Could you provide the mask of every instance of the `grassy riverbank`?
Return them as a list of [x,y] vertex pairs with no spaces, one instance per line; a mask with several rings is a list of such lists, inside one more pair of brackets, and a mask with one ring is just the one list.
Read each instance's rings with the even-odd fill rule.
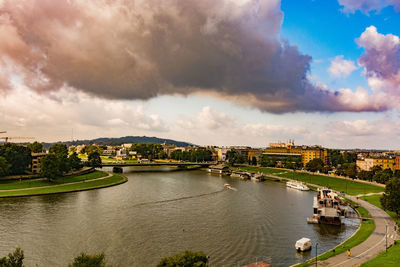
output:
[[355,195],[369,193],[374,193],[383,192],[385,188],[374,185],[359,182],[351,180],[332,177],[321,175],[316,175],[307,173],[299,172],[287,171],[289,172],[278,174],[277,176],[291,179],[322,186],[330,188],[337,191],[342,191],[350,195]]
[[[363,264],[362,263],[362,267],[385,266],[399,266],[400,258],[400,245],[398,242],[397,244],[389,248],[387,252],[385,251],[381,252],[377,257]],[[382,209],[383,209],[382,204],[381,206],[380,199],[381,195],[374,195],[370,196],[367,196],[359,198],[362,199]],[[384,210],[389,215],[398,223],[400,222],[399,218],[397,218],[396,214],[393,212]]]
[[363,267],[372,267],[391,266],[396,267],[394,266],[399,266],[400,260],[400,243],[398,243],[389,248],[387,252],[382,252],[375,258],[361,265]]
[[6,181],[0,183],[0,197],[11,197],[22,196],[39,195],[61,193],[80,191],[112,186],[126,182],[127,178],[119,174],[113,174],[108,177],[107,173],[99,171],[96,171],[91,173],[83,175],[66,177],[58,178],[55,182],[50,182],[45,179],[40,179],[17,181]]
[[[382,209],[383,211],[383,208],[380,202],[380,199],[381,195],[371,195],[373,196],[368,196],[360,197],[360,199],[364,200],[370,203],[371,204],[376,206]],[[400,219],[398,218],[397,217],[395,212],[393,212],[385,210],[386,213],[393,218],[393,220],[397,222],[398,223],[400,223]]]
[[[338,254],[344,253],[348,249],[350,249],[356,246],[366,240],[373,232],[375,228],[375,224],[373,220],[369,220],[365,221],[362,221],[361,225],[357,232],[343,243],[332,249],[318,256],[318,261],[322,261],[327,259]],[[314,258],[302,263],[294,266],[299,267],[303,267],[308,266],[315,265],[315,258]]]
[[265,174],[274,174],[281,173],[287,171],[284,169],[267,167],[249,166],[241,166],[239,167],[230,167],[231,170],[236,171],[255,172],[262,172]]
[[342,191],[350,195],[354,195],[370,193],[374,193],[383,192],[385,188],[378,186],[364,183],[353,180],[339,178],[322,175],[317,175],[301,172],[297,172],[285,169],[277,168],[266,167],[250,166],[242,166],[238,167],[232,167],[229,169],[233,170],[253,172],[262,172],[267,175],[273,175],[294,180],[302,181],[303,182],[331,188],[337,191]]

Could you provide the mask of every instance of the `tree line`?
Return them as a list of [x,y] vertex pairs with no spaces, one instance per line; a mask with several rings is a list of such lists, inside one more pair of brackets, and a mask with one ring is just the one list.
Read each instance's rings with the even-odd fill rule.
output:
[[[186,252],[181,253],[171,256],[163,258],[160,261],[157,265],[157,267],[168,267],[185,266],[208,267],[208,257],[202,252],[184,251]],[[108,265],[106,262],[104,253],[90,255],[82,252],[77,256],[73,259],[72,263],[68,264],[68,267],[112,267],[112,265]],[[17,247],[14,252],[10,253],[6,257],[0,258],[0,267],[26,267],[23,263],[24,257],[24,251]]]
[[31,153],[37,153],[43,151],[43,144],[35,142],[26,146],[13,143],[5,143],[0,145],[0,176],[15,175],[27,174],[30,165],[32,160]]

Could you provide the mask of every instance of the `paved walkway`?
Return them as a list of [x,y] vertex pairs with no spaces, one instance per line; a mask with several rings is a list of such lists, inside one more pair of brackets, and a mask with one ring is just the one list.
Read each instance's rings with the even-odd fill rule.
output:
[[[395,224],[392,218],[385,212],[381,209],[365,201],[360,199],[356,196],[345,195],[345,197],[359,204],[368,210],[375,222],[375,230],[365,241],[351,249],[351,255],[349,258],[346,252],[334,256],[324,261],[319,261],[317,265],[322,266],[336,267],[341,266],[345,267],[356,266],[361,266],[361,264],[374,258],[381,252],[385,250],[387,244],[387,247],[391,246],[394,242],[400,238],[394,229]],[[271,175],[265,175],[275,178],[282,179],[282,177]],[[316,187],[322,187],[319,185],[306,183],[309,185]],[[290,181],[292,179],[283,178]],[[373,194],[365,194],[369,196]]]
[[394,222],[388,214],[379,208],[363,200],[358,199],[353,196],[346,195],[346,197],[366,208],[370,213],[375,222],[375,230],[367,240],[351,249],[351,255],[349,258],[346,253],[339,254],[317,264],[321,266],[360,266],[361,264],[374,258],[381,252],[385,250],[386,246],[386,239],[388,247],[392,245],[394,241],[398,239],[398,235],[394,230]]

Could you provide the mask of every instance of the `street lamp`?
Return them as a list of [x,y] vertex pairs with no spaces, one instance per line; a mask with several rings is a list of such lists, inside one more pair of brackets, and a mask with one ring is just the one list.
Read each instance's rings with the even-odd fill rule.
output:
[[387,251],[387,246],[388,248],[387,241],[387,234],[388,236],[387,230],[388,226],[386,223],[386,235],[385,233],[386,237],[386,253]]
[[318,243],[317,241],[315,248],[316,246],[316,265],[315,266],[317,267],[317,263],[318,259],[317,258],[318,254],[317,251]]

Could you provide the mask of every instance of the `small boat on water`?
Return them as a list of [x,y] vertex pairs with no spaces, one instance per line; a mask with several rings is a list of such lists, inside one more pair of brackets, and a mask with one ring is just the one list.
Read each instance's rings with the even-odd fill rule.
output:
[[251,178],[252,181],[255,181],[260,182],[265,181],[265,177],[263,173],[255,173],[257,174],[253,174]]
[[287,187],[292,188],[303,191],[307,191],[310,190],[304,183],[295,181],[290,181],[292,182],[287,182],[286,185]]
[[251,174],[247,172],[234,171],[236,172],[232,172],[231,177],[236,177],[241,179],[242,180],[247,180],[251,178]]
[[300,252],[301,251],[306,251],[311,249],[311,240],[308,238],[302,237],[304,238],[302,238],[295,243],[295,249]]
[[231,185],[226,183],[225,185],[224,183],[224,188],[227,189],[231,189],[232,188]]

